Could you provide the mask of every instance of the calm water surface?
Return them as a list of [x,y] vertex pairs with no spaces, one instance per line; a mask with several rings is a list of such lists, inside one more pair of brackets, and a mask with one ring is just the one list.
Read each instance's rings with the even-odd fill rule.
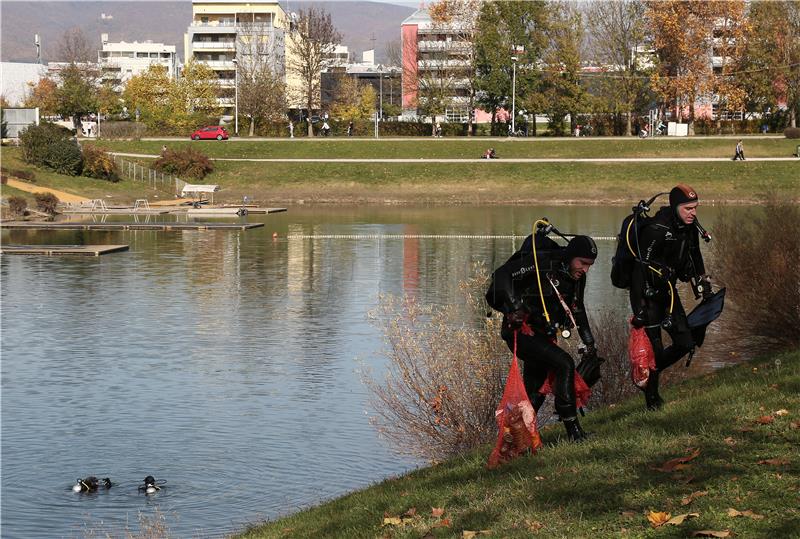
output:
[[[130,251],[94,258],[5,256],[0,263],[2,295],[2,535],[9,538],[70,537],[138,529],[138,517],[162,512],[174,536],[217,537],[257,520],[285,514],[413,468],[421,463],[395,456],[370,425],[368,397],[358,371],[368,365],[380,376],[385,368],[381,330],[366,319],[381,294],[414,294],[427,303],[459,302],[458,282],[470,274],[474,261],[497,267],[519,245],[520,239],[285,239],[298,234],[528,234],[533,219],[546,215],[563,231],[613,236],[626,208],[465,207],[455,208],[311,208],[299,206],[283,214],[249,217],[250,222],[265,221],[266,227],[247,231],[113,232],[3,231],[2,241],[17,244],[130,244]],[[589,277],[587,305],[625,307],[625,294],[612,289],[607,279],[613,242],[599,242],[601,257]],[[71,493],[77,477],[108,476],[119,485],[91,496]],[[169,481],[156,496],[141,496],[136,488],[147,474]]]

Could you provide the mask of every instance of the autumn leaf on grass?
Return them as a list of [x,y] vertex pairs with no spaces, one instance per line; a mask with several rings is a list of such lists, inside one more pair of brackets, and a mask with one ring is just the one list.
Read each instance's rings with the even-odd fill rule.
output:
[[729,530],[720,531],[710,530],[700,530],[692,533],[692,537],[703,537],[724,538],[731,537],[732,532]]
[[701,451],[700,449],[693,449],[689,455],[672,459],[666,462],[659,467],[651,468],[657,471],[670,472],[686,468],[687,463],[696,458],[700,455]]
[[781,416],[788,415],[789,413],[789,411],[785,409],[781,409],[775,412],[774,411],[774,415],[781,417]]
[[657,512],[651,511],[647,516],[648,521],[650,522],[653,528],[659,527],[665,524],[671,518],[671,514],[666,512]]
[[790,426],[791,429],[800,429],[800,422],[791,422],[789,426]]
[[484,530],[474,531],[464,530],[462,533],[462,539],[472,539],[478,536],[487,536],[491,534],[491,530]]
[[777,466],[782,466],[787,465],[791,462],[787,459],[773,458],[771,459],[767,459],[758,461],[758,464]]
[[444,508],[432,508],[432,509],[431,513],[433,517],[441,517],[444,513]]
[[760,520],[766,517],[762,516],[764,515],[757,514],[750,510],[741,511],[731,508],[727,509],[727,516],[732,517],[745,516],[756,520]]
[[756,422],[763,425],[770,424],[774,422],[774,417],[771,415],[760,416],[756,421]]
[[696,491],[681,500],[681,505],[687,505],[696,499],[707,495],[709,491]]
[[416,515],[416,507],[412,507],[408,509],[402,516],[407,517],[412,517]]
[[448,528],[452,525],[451,521],[447,517],[436,522],[432,525],[431,524],[431,528]]
[[541,522],[528,520],[526,518],[525,523],[528,529],[529,530],[533,532],[537,532],[541,530],[544,526]]
[[384,517],[383,521],[383,525],[385,526],[390,525],[397,526],[401,526],[403,523],[401,518],[399,517]]
[[724,438],[724,442],[729,445],[732,446],[736,445],[738,443],[737,442],[734,438],[729,436],[729,437]]
[[699,517],[699,513],[689,513],[685,514],[678,515],[669,519],[665,524],[670,525],[679,525],[683,523],[687,519]]

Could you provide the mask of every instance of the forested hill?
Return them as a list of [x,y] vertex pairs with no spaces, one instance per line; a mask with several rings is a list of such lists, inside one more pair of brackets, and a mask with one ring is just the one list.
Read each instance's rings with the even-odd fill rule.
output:
[[[78,26],[90,42],[100,48],[100,34],[108,32],[110,41],[152,41],[176,45],[179,56],[183,57],[183,36],[191,19],[191,4],[190,0],[176,1],[3,1],[0,6],[1,26],[0,58],[4,61],[30,62],[36,59],[34,35],[38,33],[41,38],[44,62],[58,60],[59,42],[65,30]],[[414,11],[411,7],[391,4],[362,1],[327,1],[307,2],[292,0],[281,2],[284,7],[296,12],[310,5],[322,6],[331,13],[334,23],[343,36],[343,43],[360,56],[360,52],[372,48],[373,34],[379,61],[384,61],[383,54],[386,44],[400,39],[400,23]]]

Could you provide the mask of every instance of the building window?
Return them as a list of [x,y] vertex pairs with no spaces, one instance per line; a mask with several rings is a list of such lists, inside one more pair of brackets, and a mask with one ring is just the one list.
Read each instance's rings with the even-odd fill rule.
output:
[[469,120],[469,111],[460,107],[459,109],[446,109],[445,114],[447,122],[463,123],[467,123]]

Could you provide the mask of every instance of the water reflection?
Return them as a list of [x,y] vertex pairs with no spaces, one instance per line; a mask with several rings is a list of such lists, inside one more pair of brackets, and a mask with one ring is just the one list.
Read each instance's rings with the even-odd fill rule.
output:
[[[283,214],[247,217],[267,226],[247,231],[3,231],[3,242],[21,244],[130,244],[129,252],[94,258],[3,257],[0,266],[2,284],[2,524],[4,537],[51,537],[80,535],[85,522],[120,531],[157,507],[166,513],[174,535],[189,536],[200,530],[216,533],[293,510],[400,473],[417,463],[399,459],[378,439],[365,414],[368,396],[357,375],[360,360],[380,374],[383,368],[381,332],[366,319],[381,294],[414,294],[424,303],[461,302],[458,283],[470,275],[475,261],[495,268],[517,248],[521,239],[493,238],[319,239],[296,236],[333,234],[488,235],[527,234],[534,219],[546,215],[564,231],[613,236],[626,208],[326,208],[298,208]],[[601,255],[589,278],[587,305],[625,309],[626,297],[607,282],[613,242],[599,242]],[[82,497],[67,490],[76,477],[90,475],[109,476],[120,484],[106,493]],[[148,474],[169,480],[168,487],[154,499],[137,495],[136,485]],[[108,221],[126,221],[131,217],[109,216]]]

